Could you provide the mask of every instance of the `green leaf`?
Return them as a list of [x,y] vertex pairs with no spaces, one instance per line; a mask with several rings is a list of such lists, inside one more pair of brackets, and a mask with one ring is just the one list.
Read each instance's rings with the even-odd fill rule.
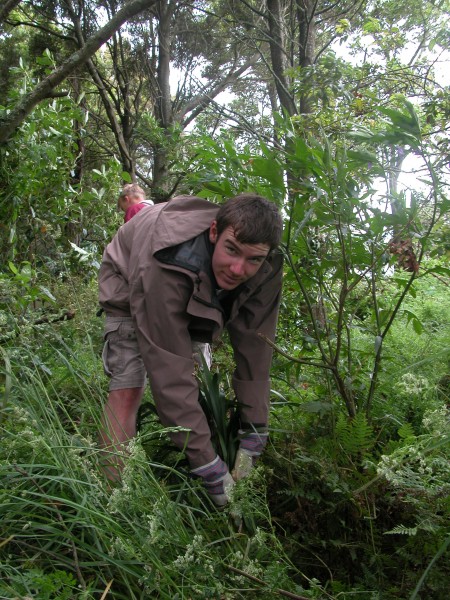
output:
[[398,430],[398,434],[400,438],[404,440],[414,438],[416,437],[412,426],[411,423],[407,422],[402,424],[402,425]]
[[417,319],[413,319],[412,322],[413,328],[415,332],[419,335],[421,335],[423,332],[424,328],[421,322]]
[[339,19],[339,20],[336,26],[336,32],[339,36],[340,35],[344,33],[349,29],[350,25],[350,21],[347,19]]
[[51,292],[47,288],[43,286],[39,286],[39,290],[49,299],[52,301],[56,302],[56,299]]
[[16,266],[10,261],[8,263],[9,268],[13,273],[17,275],[19,272]]
[[372,163],[373,164],[378,164],[378,159],[375,153],[362,149],[356,150],[348,150],[347,154],[348,158],[354,160],[352,161],[358,162],[364,164]]
[[419,139],[421,136],[421,130],[417,115],[411,103],[405,101],[405,107],[407,108],[408,114],[406,114],[402,111],[387,107],[379,107],[379,111],[389,117],[395,127],[399,130],[410,134]]
[[36,58],[36,62],[37,64],[45,66],[49,66],[53,65],[53,61],[50,55],[43,55]]
[[7,352],[0,345],[0,353],[3,359],[3,367],[1,371],[2,376],[4,381],[3,386],[3,398],[0,404],[1,411],[0,412],[0,423],[7,416],[2,412],[6,407],[9,401],[12,385],[11,364]]
[[300,405],[300,409],[306,412],[311,413],[324,413],[332,411],[332,404],[324,402],[316,401],[312,401],[310,402],[303,403]]
[[371,17],[364,23],[363,28],[363,32],[366,33],[378,33],[382,31],[382,27],[380,21],[377,19]]
[[223,197],[227,197],[232,195],[231,190],[231,186],[229,181],[223,181],[221,182],[204,182],[204,187],[209,190],[215,192]]
[[10,245],[11,244],[16,240],[16,228],[13,224],[10,229],[8,241]]
[[328,170],[332,168],[331,154],[331,150],[328,138],[327,136],[324,136],[324,145],[323,158],[323,162],[325,166]]
[[268,159],[261,157],[257,157],[251,160],[251,174],[254,176],[260,177],[268,181],[278,188],[284,187],[283,176],[283,171],[278,162],[274,159]]
[[374,432],[372,426],[368,423],[367,418],[363,412],[359,412],[351,421],[341,413],[336,424],[336,435],[339,442],[345,451],[353,455],[360,454],[364,454],[373,447],[375,440]]
[[355,127],[352,131],[347,134],[349,138],[357,140],[364,142],[368,142],[373,140],[374,136],[374,132],[367,128],[360,126],[362,127]]
[[407,321],[408,325],[411,321],[414,331],[419,335],[423,334],[424,328],[424,327],[422,323],[415,313],[409,309],[404,308],[406,309],[403,309],[403,313],[407,316]]
[[414,286],[412,284],[408,290],[408,294],[412,296],[415,299],[417,296],[417,292]]
[[48,129],[51,132],[55,135],[57,136],[61,136],[62,134],[62,133],[54,128],[55,127],[49,126]]
[[74,243],[69,241],[69,243],[72,247],[75,252],[81,256],[85,256],[89,254],[90,253],[81,248]]
[[399,526],[396,526],[392,529],[388,531],[384,532],[384,535],[391,535],[398,534],[410,536],[414,536],[416,535],[418,530],[417,527],[409,528],[402,525],[397,525]]
[[450,268],[449,268],[442,266],[438,265],[436,266],[426,270],[427,271],[423,274],[436,273],[446,276],[450,276]]

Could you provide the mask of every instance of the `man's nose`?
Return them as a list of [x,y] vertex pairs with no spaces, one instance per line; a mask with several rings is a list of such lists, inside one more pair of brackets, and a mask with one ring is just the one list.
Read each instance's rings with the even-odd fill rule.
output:
[[245,272],[245,261],[242,259],[235,259],[230,266],[230,270],[231,270],[233,274],[240,276],[244,274]]

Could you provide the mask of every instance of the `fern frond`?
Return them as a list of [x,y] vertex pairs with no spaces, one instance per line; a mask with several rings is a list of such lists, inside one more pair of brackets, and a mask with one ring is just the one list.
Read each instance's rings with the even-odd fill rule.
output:
[[405,440],[409,439],[414,438],[416,437],[412,426],[411,423],[407,422],[402,424],[402,425],[398,430],[398,434],[401,439]]
[[368,422],[364,413],[360,412],[352,420],[348,420],[341,414],[336,425],[336,433],[338,441],[346,452],[353,455],[366,453],[372,448],[375,442],[375,437],[372,426]]
[[398,534],[410,536],[414,536],[417,535],[418,529],[419,528],[415,527],[410,528],[403,525],[398,525],[392,529],[388,531],[384,532],[384,535],[391,535]]

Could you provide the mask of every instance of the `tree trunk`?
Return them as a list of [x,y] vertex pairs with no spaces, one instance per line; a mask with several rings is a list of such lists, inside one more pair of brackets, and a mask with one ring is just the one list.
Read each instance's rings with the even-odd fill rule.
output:
[[282,22],[280,0],[267,0],[268,20],[270,38],[269,42],[273,76],[278,97],[282,108],[286,111],[289,116],[296,114],[297,112],[294,100],[289,90],[289,81],[285,74],[286,64],[286,60]]
[[[110,127],[115,138],[119,152],[123,171],[129,173],[133,181],[135,180],[135,167],[129,150],[129,146],[126,141],[116,115],[114,107],[107,90],[104,82],[93,60],[89,58],[86,63],[86,67],[90,74],[93,81],[97,88],[109,121]],[[78,44],[81,50],[85,45],[85,41],[79,16],[72,8],[69,3],[67,7],[73,23]]]
[[[312,0],[297,0],[297,15],[299,34],[298,38],[299,56],[299,64],[301,68],[311,67],[314,63],[315,43],[316,33],[315,18],[313,13],[315,4]],[[300,97],[300,114],[310,114],[312,111],[312,105],[308,91],[304,89]]]
[[[173,34],[172,29],[172,20],[174,9],[174,4],[165,0],[159,0],[158,5],[159,24],[158,29],[159,55],[157,69],[157,82],[158,88],[155,109],[156,118],[159,125],[163,130],[168,143],[170,138],[173,121],[173,110],[170,89],[170,59]],[[167,201],[170,187],[169,182],[168,145],[163,142],[159,144],[154,144],[152,197],[156,203]]]

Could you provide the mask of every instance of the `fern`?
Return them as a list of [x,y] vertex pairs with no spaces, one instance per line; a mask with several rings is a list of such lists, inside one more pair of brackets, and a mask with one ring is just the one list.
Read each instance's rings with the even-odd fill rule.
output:
[[411,423],[407,422],[402,424],[402,426],[398,429],[398,433],[399,437],[403,440],[407,440],[416,437],[412,426]]
[[348,420],[343,414],[340,415],[336,425],[336,432],[337,440],[344,450],[350,454],[354,455],[367,453],[373,446],[375,442],[375,437],[373,429],[367,420],[365,414],[360,412],[352,420]]
[[383,533],[386,535],[391,535],[398,534],[410,536],[414,536],[417,535],[418,529],[417,527],[407,527],[403,525],[398,525],[392,529]]

